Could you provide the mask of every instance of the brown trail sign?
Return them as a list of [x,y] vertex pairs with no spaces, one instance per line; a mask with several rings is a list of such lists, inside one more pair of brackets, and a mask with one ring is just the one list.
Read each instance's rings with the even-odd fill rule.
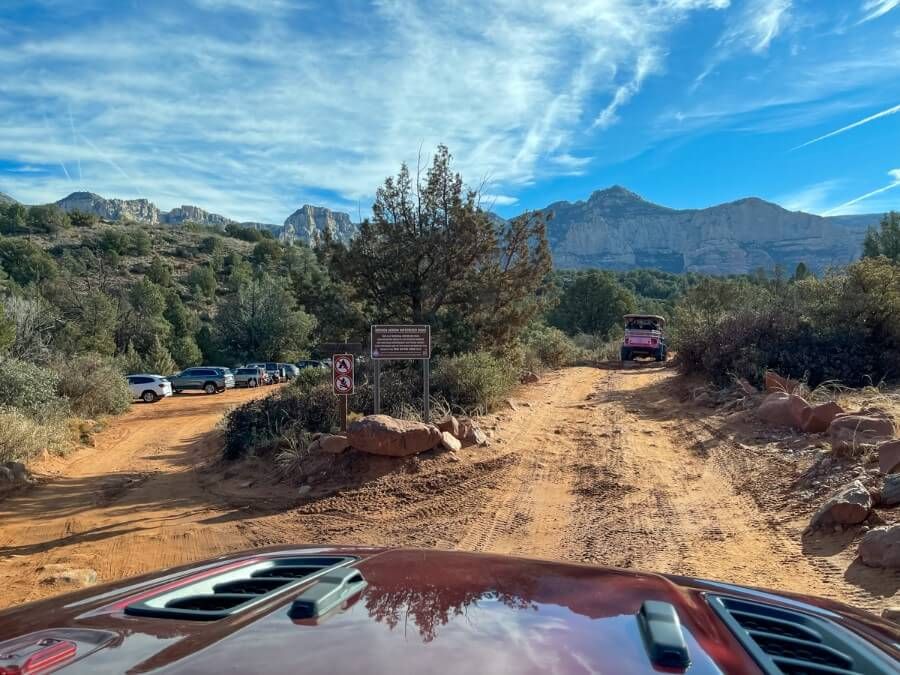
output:
[[423,405],[424,421],[428,422],[430,418],[430,370],[431,338],[429,325],[371,325],[370,346],[374,372],[374,409],[376,414],[380,413],[380,361],[385,360],[421,360],[423,364]]

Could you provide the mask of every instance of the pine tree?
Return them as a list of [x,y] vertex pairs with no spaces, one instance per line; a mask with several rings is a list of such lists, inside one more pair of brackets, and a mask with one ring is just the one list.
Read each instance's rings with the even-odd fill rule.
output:
[[155,337],[150,349],[143,359],[145,368],[149,373],[162,375],[164,376],[173,374],[176,370],[177,366],[170,353],[161,343],[158,337]]

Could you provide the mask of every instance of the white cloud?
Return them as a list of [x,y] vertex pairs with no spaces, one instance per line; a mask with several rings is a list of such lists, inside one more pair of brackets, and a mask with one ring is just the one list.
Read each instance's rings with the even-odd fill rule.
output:
[[[0,156],[26,165],[63,166],[71,178],[31,185],[9,179],[7,187],[34,201],[59,199],[62,186],[85,187],[109,196],[148,197],[166,209],[188,201],[236,218],[279,221],[303,201],[354,209],[404,160],[413,161],[420,145],[427,153],[442,141],[450,147],[465,177],[490,176],[499,194],[507,194],[549,172],[580,172],[590,159],[576,157],[581,132],[596,119],[601,127],[614,123],[648,77],[660,70],[667,34],[692,11],[725,8],[724,0],[644,0],[639,3],[589,0],[573,4],[526,0],[500,0],[493,2],[379,0],[366,12],[342,4],[345,15],[329,30],[297,34],[289,21],[274,20],[248,0],[193,0],[204,8],[248,11],[248,20],[228,36],[201,15],[170,12],[152,2],[138,6],[147,14],[13,42],[0,43],[4,95],[0,100]],[[266,7],[298,9],[301,3],[280,0]]]
[[896,8],[900,5],[900,0],[865,0],[862,5],[862,10],[865,14],[860,23],[866,22],[884,15]]
[[884,117],[900,113],[900,104],[871,115],[833,131],[825,134],[796,146],[791,150],[796,150],[810,145],[835,136],[878,119]]
[[728,26],[718,40],[712,55],[705,69],[696,79],[695,87],[708,77],[718,65],[740,53],[747,51],[758,54],[765,52],[775,38],[787,28],[791,19],[792,0],[748,0],[741,11],[737,11],[731,18]]
[[859,203],[870,199],[875,196],[893,189],[900,187],[900,169],[893,169],[888,171],[888,175],[892,178],[892,182],[886,185],[866,193],[830,209],[821,215],[831,215],[840,212],[849,213],[848,209]]
[[772,200],[791,211],[800,211],[817,214],[826,211],[831,193],[842,184],[842,180],[833,179],[823,181],[777,197]]
[[494,206],[507,206],[512,205],[518,202],[518,198],[512,196],[500,194],[481,194],[481,202],[482,206],[490,209]]

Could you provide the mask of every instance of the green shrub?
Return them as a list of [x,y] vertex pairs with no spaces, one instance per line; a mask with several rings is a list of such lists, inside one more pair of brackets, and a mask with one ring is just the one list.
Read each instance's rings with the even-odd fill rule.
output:
[[579,356],[579,350],[572,340],[563,332],[556,328],[540,325],[533,325],[524,333],[523,340],[526,351],[526,364],[532,370],[537,370],[542,366],[548,368],[557,368],[574,363]]
[[66,401],[57,395],[58,377],[54,371],[29,362],[10,358],[0,363],[0,406],[7,408],[17,408],[25,414],[35,417],[58,413],[63,414],[67,411]]
[[71,441],[71,436],[64,418],[58,415],[45,416],[38,420],[34,419],[21,410],[14,408],[0,407],[0,462],[9,461],[26,461],[35,457],[45,451],[61,454],[67,450]]
[[464,408],[477,407],[486,411],[491,409],[511,391],[518,381],[518,372],[510,368],[507,362],[486,352],[476,352],[440,359],[433,377],[433,394],[440,394],[450,403]]
[[115,361],[95,354],[86,354],[58,364],[56,368],[59,379],[57,387],[58,393],[69,400],[72,411],[77,415],[85,417],[122,413],[130,407],[131,396],[125,379]]
[[780,281],[748,287],[745,282],[733,280],[707,280],[690,289],[677,305],[672,340],[680,366],[684,371],[702,373],[717,383],[726,383],[735,374],[760,384],[767,368],[793,378],[806,380],[812,388],[825,381],[835,380],[851,387],[900,377],[900,267],[883,258],[863,260],[821,279],[810,277],[791,283]]
[[336,430],[340,424],[337,401],[330,383],[322,383],[307,389],[291,386],[267,397],[249,402],[231,411],[226,418],[226,443],[223,454],[226,459],[234,459],[254,453],[262,453],[279,448],[280,439],[299,431],[328,432]]
[[55,278],[58,273],[58,268],[53,258],[44,250],[32,242],[22,239],[0,239],[0,266],[13,281],[22,286]]
[[307,390],[319,385],[326,384],[331,382],[332,375],[330,371],[322,368],[317,368],[310,367],[301,369],[297,377],[291,383],[291,387],[296,387],[302,390]]

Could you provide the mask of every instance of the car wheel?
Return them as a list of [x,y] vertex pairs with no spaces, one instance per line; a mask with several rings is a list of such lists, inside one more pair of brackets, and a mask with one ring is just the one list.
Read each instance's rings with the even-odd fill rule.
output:
[[623,346],[620,350],[620,357],[622,361],[631,361],[631,351]]
[[180,389],[174,389],[173,392],[175,394],[181,394],[182,392],[182,390]]
[[147,403],[151,403],[155,402],[158,398],[155,392],[149,390],[142,393],[141,397],[143,401]]
[[204,390],[206,394],[212,394],[216,393],[217,389],[214,383],[206,383],[208,384],[204,385]]

